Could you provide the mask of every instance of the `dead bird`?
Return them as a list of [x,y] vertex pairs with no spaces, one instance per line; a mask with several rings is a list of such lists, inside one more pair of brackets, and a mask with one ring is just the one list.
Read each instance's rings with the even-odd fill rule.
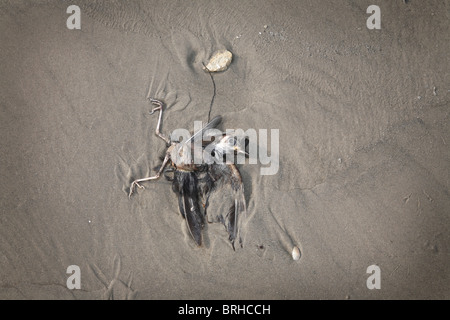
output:
[[134,180],[130,186],[129,197],[133,194],[135,186],[145,189],[140,183],[159,179],[162,173],[172,184],[172,190],[177,194],[180,213],[186,222],[187,228],[192,238],[199,247],[203,242],[202,231],[204,227],[207,213],[209,195],[227,184],[231,186],[231,195],[232,201],[228,211],[218,215],[218,220],[223,223],[229,235],[229,240],[235,250],[235,240],[242,248],[242,239],[240,235],[242,221],[246,214],[246,203],[244,195],[244,188],[240,172],[234,163],[217,161],[210,163],[195,164],[191,159],[194,152],[211,152],[211,156],[218,160],[232,153],[246,153],[239,145],[234,137],[224,134],[209,143],[203,140],[201,150],[196,150],[190,142],[193,138],[204,135],[208,130],[217,127],[223,118],[219,115],[214,118],[200,130],[194,133],[192,137],[183,142],[172,141],[160,131],[163,109],[163,102],[150,98],[151,103],[155,106],[150,114],[159,111],[159,117],[155,133],[159,137],[166,142],[167,148],[162,164],[157,173],[153,176]]

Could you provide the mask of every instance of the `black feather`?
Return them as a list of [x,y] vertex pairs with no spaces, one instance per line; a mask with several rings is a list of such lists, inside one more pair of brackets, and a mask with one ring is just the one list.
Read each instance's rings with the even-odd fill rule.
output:
[[239,244],[242,246],[241,232],[243,221],[246,217],[246,203],[244,193],[244,188],[241,176],[239,171],[235,165],[214,164],[210,166],[209,175],[212,182],[212,186],[210,191],[224,192],[224,190],[218,190],[227,185],[229,185],[231,193],[232,202],[226,215],[220,214],[218,217],[218,221],[222,222],[226,229],[229,235],[229,240],[235,249],[235,241],[238,240]]
[[180,214],[181,214],[184,219],[186,217],[184,209],[184,200],[182,195],[180,194],[178,194],[178,201]]
[[195,172],[175,171],[172,187],[173,191],[178,194],[178,201],[180,213],[186,221],[189,232],[196,243],[200,246],[202,243],[202,231],[204,224],[204,215],[200,209],[199,204],[199,197],[198,180]]
[[230,208],[226,216],[225,222],[226,221],[228,221],[227,225],[225,225],[229,234],[229,239],[234,245],[234,241],[236,236],[236,224],[235,226],[236,218],[236,206],[234,202],[233,204]]

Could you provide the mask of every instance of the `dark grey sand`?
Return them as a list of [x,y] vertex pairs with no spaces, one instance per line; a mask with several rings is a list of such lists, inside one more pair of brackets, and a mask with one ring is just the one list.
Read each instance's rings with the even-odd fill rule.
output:
[[[105,298],[174,299],[449,299],[450,153],[449,1],[376,1],[381,9],[381,30],[367,30],[367,8],[374,1],[170,1],[75,1],[81,8],[81,30],[66,29],[68,2],[56,1],[0,1],[1,64],[0,107],[0,299],[100,299]],[[213,91],[211,79],[201,68],[215,50],[227,48],[235,57],[228,71],[214,76],[217,92],[211,114],[224,116],[223,128],[280,129],[280,167],[277,175],[260,176],[260,165],[241,165],[249,214],[244,248],[233,251],[223,226],[214,223],[205,227],[205,246],[198,249],[188,235],[169,181],[148,182],[131,200],[126,196],[132,179],[151,175],[165,146],[154,134],[156,116],[147,114],[151,107],[147,95],[164,100],[168,105],[162,130],[169,132],[177,128],[193,129],[194,120],[206,120]],[[368,290],[366,267],[375,264],[381,268],[381,290]],[[66,289],[68,265],[79,265],[81,272],[81,290]],[[294,244],[301,249],[301,259],[293,261],[290,253]]]

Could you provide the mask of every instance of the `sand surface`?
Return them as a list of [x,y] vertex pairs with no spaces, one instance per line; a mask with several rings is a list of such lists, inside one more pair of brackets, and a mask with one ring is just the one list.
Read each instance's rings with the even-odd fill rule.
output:
[[[76,1],[81,10],[81,31],[66,28],[68,1],[1,1],[0,6],[0,105],[0,299],[384,299],[450,299],[450,192],[450,143],[449,2],[444,0],[420,1],[376,1],[381,9],[381,30],[368,30],[366,9],[373,1],[142,1]],[[195,119],[206,121],[213,90],[211,79],[201,67],[217,49],[229,49],[235,56],[228,70],[214,76],[217,91],[211,114],[224,116],[221,128],[279,129],[279,173],[262,177],[259,164],[239,165],[244,180],[248,210],[244,249],[233,250],[221,224],[206,225],[204,247],[198,248],[189,237],[169,181],[150,182],[130,200],[127,196],[131,180],[151,175],[166,147],[154,134],[157,116],[149,114],[148,96],[161,99],[167,104],[162,131],[184,128],[192,130]],[[66,288],[67,266],[78,265],[81,271],[81,290],[70,290]],[[381,269],[381,290],[368,290],[366,267],[376,264]],[[294,244],[300,248],[301,258],[294,262],[290,253]]]

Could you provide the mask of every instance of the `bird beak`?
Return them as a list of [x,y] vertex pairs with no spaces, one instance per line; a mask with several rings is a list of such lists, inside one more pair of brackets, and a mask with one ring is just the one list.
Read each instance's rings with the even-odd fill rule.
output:
[[249,156],[249,154],[241,149],[240,147],[236,146],[235,145],[234,149],[237,153],[241,153],[247,156]]

